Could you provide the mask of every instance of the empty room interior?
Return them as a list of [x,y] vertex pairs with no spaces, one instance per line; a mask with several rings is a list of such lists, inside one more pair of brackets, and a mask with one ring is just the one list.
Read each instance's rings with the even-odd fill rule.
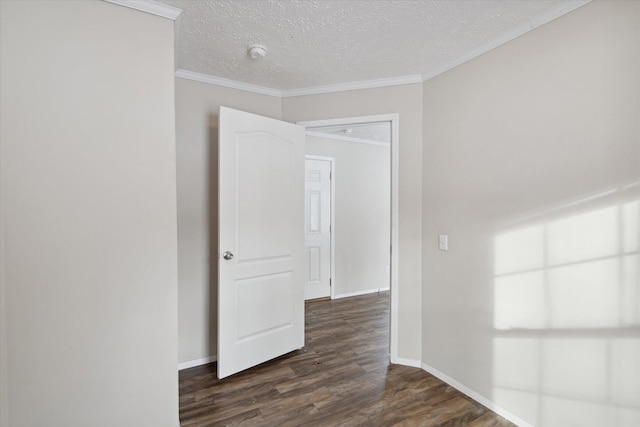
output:
[[640,427],[640,0],[438,0],[434,1],[246,0],[0,0],[0,426],[5,427],[80,427],[246,425],[348,425]]

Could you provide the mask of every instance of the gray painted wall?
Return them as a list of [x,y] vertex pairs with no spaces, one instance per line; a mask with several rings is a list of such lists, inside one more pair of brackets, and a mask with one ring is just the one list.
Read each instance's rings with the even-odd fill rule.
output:
[[[531,424],[542,426],[640,426],[640,285],[639,281],[640,116],[640,2],[608,1],[591,3],[509,43],[424,83],[423,240],[422,361]],[[438,251],[437,234],[449,234],[449,252]]]
[[217,178],[218,122],[219,106],[224,106],[278,119],[281,113],[281,102],[279,98],[177,78],[176,83],[176,134],[178,221],[179,359],[181,363],[197,361],[203,362],[217,355],[217,227],[218,185]]
[[31,426],[178,426],[177,363],[177,268],[173,48],[173,21],[104,2],[32,1],[0,2],[0,185],[2,334],[1,425],[8,427]]

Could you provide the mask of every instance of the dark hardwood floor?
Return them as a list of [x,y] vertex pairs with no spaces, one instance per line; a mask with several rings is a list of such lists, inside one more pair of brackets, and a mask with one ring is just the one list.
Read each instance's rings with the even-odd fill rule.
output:
[[180,371],[180,417],[182,427],[203,426],[359,426],[512,426],[512,424],[421,369],[388,364],[389,296],[387,292],[337,300],[306,303],[306,344],[304,348],[225,379],[217,381],[215,363]]

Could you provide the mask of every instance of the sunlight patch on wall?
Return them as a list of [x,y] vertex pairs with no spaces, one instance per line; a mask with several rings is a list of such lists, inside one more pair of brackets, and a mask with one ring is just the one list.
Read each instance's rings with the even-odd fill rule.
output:
[[543,268],[544,262],[544,229],[542,225],[519,229],[502,234],[495,237],[495,247],[494,270],[496,275],[521,272],[526,270]]
[[626,252],[637,252],[640,248],[640,229],[640,221],[638,220],[640,217],[640,201],[632,201],[634,202],[627,203],[623,205],[622,213],[623,227],[623,250]]
[[614,327],[622,325],[619,313],[621,298],[620,275],[620,259],[612,259],[594,261],[550,269],[548,273],[548,282],[549,302],[548,306],[549,324],[550,328],[591,328]]
[[556,265],[573,262],[582,262],[586,260],[615,255],[619,249],[618,213],[619,207],[613,206],[607,208],[581,214],[551,222],[547,225],[549,235],[548,239],[549,265]]
[[494,327],[498,329],[525,328],[542,328],[546,327],[544,284],[544,272],[539,270],[530,272],[499,277],[494,280],[494,293],[495,297],[494,310]]
[[616,205],[502,233],[494,238],[494,328],[499,329],[530,328],[605,328],[634,325],[640,325],[640,296],[638,281],[640,202],[636,200],[622,205]]
[[640,202],[638,194],[623,189],[606,192],[606,198],[590,198],[583,204],[572,203],[567,209],[555,209],[522,226],[499,233],[494,238],[494,287],[493,402],[515,413],[534,425],[596,427],[607,426],[628,427],[640,425]]

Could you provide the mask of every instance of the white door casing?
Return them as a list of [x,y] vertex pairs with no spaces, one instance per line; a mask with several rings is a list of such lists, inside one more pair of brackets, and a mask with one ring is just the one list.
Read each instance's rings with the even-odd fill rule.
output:
[[305,163],[305,246],[306,253],[305,260],[305,300],[329,297],[331,294],[331,258],[332,254],[331,235],[331,204],[332,200],[331,187],[332,159],[313,156],[307,156]]
[[227,108],[221,106],[219,118],[219,185],[218,378],[222,378],[300,348],[304,346],[304,146],[304,127]]

